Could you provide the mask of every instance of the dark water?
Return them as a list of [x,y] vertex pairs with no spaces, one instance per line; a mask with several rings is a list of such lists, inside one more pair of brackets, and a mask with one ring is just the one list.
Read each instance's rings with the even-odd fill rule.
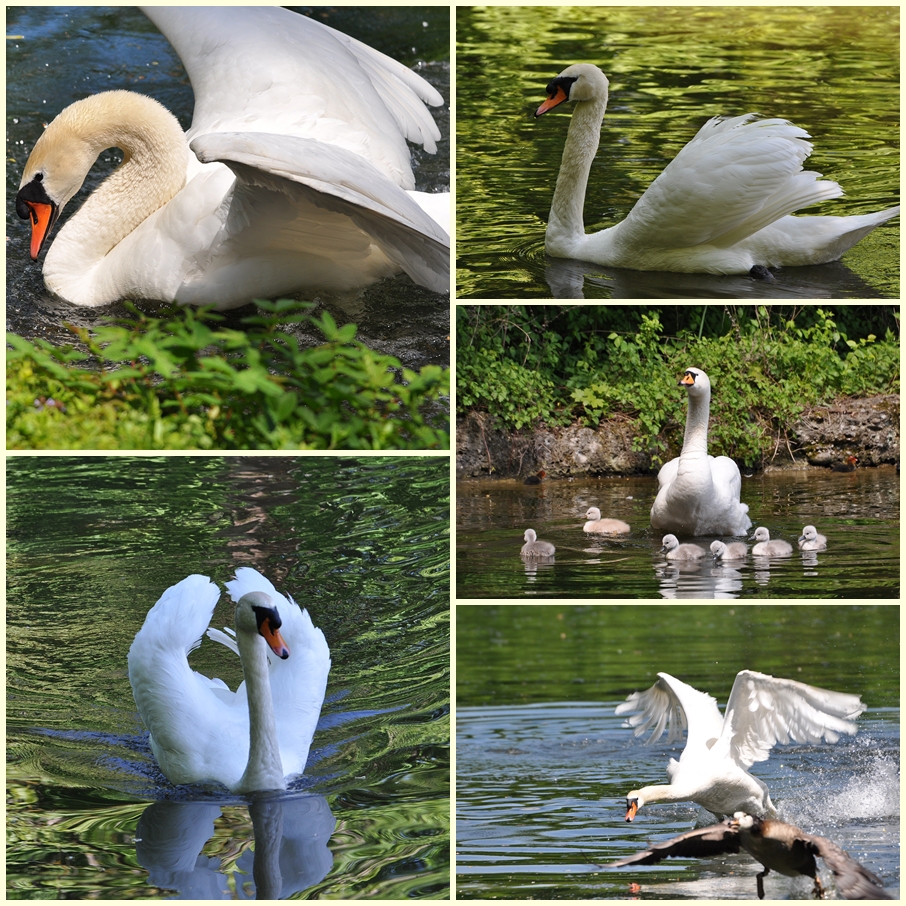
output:
[[[900,586],[899,477],[892,467],[879,467],[842,474],[820,469],[743,477],[742,500],[749,505],[753,526],[766,525],[772,537],[790,541],[795,551],[791,558],[720,566],[707,559],[691,565],[668,563],[660,552],[662,535],[650,527],[650,508],[657,490],[656,477],[589,480],[546,480],[541,486],[526,486],[516,481],[457,482],[457,598],[843,598],[898,598]],[[584,534],[584,515],[589,506],[597,506],[605,517],[623,519],[633,529],[628,535],[610,536]],[[539,538],[556,546],[554,561],[526,562],[518,555],[526,528],[535,528]],[[795,542],[806,524],[813,524],[828,538],[828,550],[816,553],[799,553]]]
[[[779,745],[751,770],[767,784],[783,819],[834,840],[880,876],[896,899],[899,887],[899,743],[900,631],[899,606],[759,605],[563,606],[500,605],[460,606],[457,610],[457,894],[459,898],[754,899],[756,863],[745,855],[671,861],[657,866],[602,871],[599,866],[686,831],[709,816],[692,803],[658,804],[643,809],[630,826],[624,820],[626,791],[640,785],[664,782],[667,759],[678,757],[682,745],[643,744],[612,711],[630,692],[650,687],[657,671],[666,671],[711,694],[724,706],[737,670],[747,668],[860,695],[868,709],[858,720],[858,733],[834,743]],[[771,874],[765,882],[768,899],[809,898],[812,883]],[[822,866],[820,877],[832,887],[828,870]]]
[[[157,770],[134,706],[126,670],[126,653],[148,610],[166,588],[195,571],[223,583],[239,565],[253,565],[307,608],[329,642],[333,662],[326,699],[304,777],[278,803],[284,828],[280,844],[293,869],[283,871],[282,896],[295,891],[307,897],[443,898],[449,887],[449,466],[447,458],[18,457],[7,463],[7,821],[7,892],[17,897],[130,899],[149,896],[234,897],[251,886],[251,853],[264,854],[275,841],[259,829],[275,819],[250,811],[247,803],[216,789],[173,787]],[[208,641],[192,655],[193,668],[236,685],[241,677],[239,662]],[[231,606],[224,595],[211,624],[232,625]]]
[[794,299],[899,297],[899,219],[876,230],[844,256],[842,263],[781,270],[770,284],[745,277],[647,274],[544,257],[544,233],[569,120],[568,112],[532,118],[549,80],[574,61],[597,64],[610,78],[610,99],[598,153],[592,168],[585,207],[586,231],[595,231],[623,220],[636,200],[710,116],[754,112],[789,120],[809,131],[815,148],[805,167],[841,183],[846,196],[813,208],[808,214],[857,214],[887,208],[899,203],[899,12],[898,8],[527,6],[465,6],[457,8],[457,285],[459,298],[783,298]]
[[[152,24],[135,7],[18,7],[7,8],[7,35],[18,36],[7,42],[7,199],[14,199],[26,160],[43,127],[67,105],[96,91],[126,88],[153,96],[171,110],[186,129],[191,121],[194,96],[177,54]],[[358,323],[359,337],[371,347],[398,357],[407,367],[418,368],[429,363],[446,365],[449,361],[449,295],[430,292],[401,275],[367,289],[357,308],[332,311],[337,321]],[[449,100],[449,8],[392,7],[348,8],[303,7],[298,9],[413,67]],[[48,296],[39,267],[28,256],[28,225],[17,217],[13,204],[7,207],[7,329],[29,338],[40,336],[56,343],[71,343],[73,339],[64,322],[88,326],[125,313],[120,306],[81,310]],[[436,156],[412,148],[416,187],[422,191],[448,190],[450,182],[449,104],[431,109],[442,135]],[[79,194],[68,205],[63,221],[119,162],[119,151],[103,152]],[[293,328],[310,346],[324,341],[317,331]],[[254,310],[248,307],[228,315],[230,326],[241,327],[237,318]]]

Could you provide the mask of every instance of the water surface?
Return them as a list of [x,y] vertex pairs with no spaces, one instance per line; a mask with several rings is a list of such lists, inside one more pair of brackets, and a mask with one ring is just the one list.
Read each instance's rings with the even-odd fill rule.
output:
[[806,167],[841,183],[846,196],[808,210],[812,214],[859,214],[891,207],[899,202],[899,9],[888,7],[615,7],[488,6],[457,8],[457,281],[459,298],[667,298],[680,297],[897,298],[899,294],[899,219],[876,230],[835,264],[781,270],[772,284],[741,277],[640,273],[544,257],[544,232],[569,120],[569,112],[532,118],[550,79],[575,61],[597,64],[610,79],[610,102],[588,188],[585,210],[586,231],[595,231],[621,221],[644,190],[711,116],[753,112],[789,120],[809,131],[815,147]]
[[[447,458],[210,457],[15,457],[7,463],[7,818],[11,834],[7,851],[7,891],[18,898],[42,898],[236,897],[252,890],[251,855],[274,854],[274,840],[260,830],[282,822],[278,851],[289,860],[279,892],[317,898],[413,898],[446,896],[449,886],[449,466]],[[126,654],[149,609],[166,588],[193,572],[207,575],[222,585],[238,566],[255,566],[308,610],[330,644],[332,663],[326,699],[305,773],[278,802],[249,803],[213,785],[172,786],[156,766],[135,707],[126,670]],[[189,659],[195,669],[236,686],[241,678],[239,660],[208,640]],[[211,625],[232,625],[232,607],[223,595]]]
[[[893,467],[877,467],[843,474],[820,468],[743,477],[742,496],[755,526],[766,525],[772,537],[789,541],[795,550],[791,558],[714,564],[710,557],[689,565],[666,561],[661,551],[662,535],[650,527],[650,509],[657,490],[657,477],[546,480],[538,487],[511,480],[457,482],[457,598],[800,598],[899,598],[900,578],[899,479]],[[631,526],[629,535],[596,535],[583,533],[584,515],[589,506],[598,506],[603,516],[621,519]],[[535,528],[539,538],[554,543],[557,552],[552,560],[525,561],[518,555],[526,528]],[[815,553],[799,553],[796,542],[805,524],[814,524],[828,539],[828,550]],[[696,540],[708,548],[713,537]]]
[[[668,672],[725,703],[737,671],[747,668],[861,696],[868,709],[858,720],[858,734],[835,743],[780,745],[751,771],[767,784],[782,817],[810,832],[829,836],[879,875],[896,898],[899,886],[899,606],[560,605],[461,605],[457,610],[457,893],[459,898],[608,899],[754,899],[757,864],[745,855],[673,860],[658,866],[603,870],[599,866],[713,820],[692,802],[645,806],[631,825],[624,822],[626,792],[635,787],[664,781],[667,761],[683,748],[662,741],[647,747],[612,711],[630,692],[649,688],[659,670]],[[768,899],[810,898],[811,882],[772,874],[765,881]],[[828,870],[821,867],[821,879],[833,886]]]

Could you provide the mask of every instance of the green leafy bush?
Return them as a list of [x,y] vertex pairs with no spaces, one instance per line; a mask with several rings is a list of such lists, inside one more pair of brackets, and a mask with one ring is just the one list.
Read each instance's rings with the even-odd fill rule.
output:
[[[32,342],[8,333],[7,370],[7,448],[16,449],[443,449],[450,446],[444,402],[449,393],[449,371],[430,365],[416,372],[403,368],[395,358],[373,352],[355,339],[355,325],[338,326],[328,313],[316,319],[296,301],[257,302],[261,313],[243,319],[243,331],[217,327],[223,318],[210,310],[174,308],[154,317],[132,309],[134,317],[92,330],[72,328],[88,352],[69,346],[58,348],[43,340]],[[317,327],[325,337],[324,345],[304,350],[281,326],[306,320]]]

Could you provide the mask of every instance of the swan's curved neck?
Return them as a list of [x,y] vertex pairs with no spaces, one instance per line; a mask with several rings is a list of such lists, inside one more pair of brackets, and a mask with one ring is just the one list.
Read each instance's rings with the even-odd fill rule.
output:
[[45,169],[45,185],[52,198],[61,207],[77,192],[100,153],[113,146],[123,151],[123,161],[61,229],[47,254],[45,274],[73,271],[83,274],[152,214],[172,199],[185,183],[189,151],[185,136],[175,117],[154,99],[126,91],[112,91],[86,98],[68,107],[49,125],[32,152],[26,172]]
[[555,241],[584,235],[583,210],[589,172],[599,144],[601,127],[606,108],[606,97],[577,102],[571,118],[558,176],[546,233],[548,239]]
[[707,454],[707,446],[710,400],[710,393],[698,398],[690,394],[688,398],[688,408],[683,447],[680,455],[697,454]]
[[275,715],[267,661],[266,644],[262,637],[254,633],[237,631],[237,639],[246,687],[249,712],[250,738],[249,756],[247,765],[235,792],[285,789],[286,785],[277,736]]

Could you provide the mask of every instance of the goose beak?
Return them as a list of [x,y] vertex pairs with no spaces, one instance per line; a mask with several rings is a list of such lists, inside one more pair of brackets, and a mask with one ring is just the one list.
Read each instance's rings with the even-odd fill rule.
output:
[[638,799],[627,800],[627,811],[624,819],[628,822],[632,821],[637,813],[639,808]]
[[534,114],[536,118],[548,112],[567,100],[568,96],[561,85],[555,85],[553,91],[547,99],[539,106]]
[[270,619],[266,619],[261,625],[259,631],[262,636],[275,654],[282,659],[288,658],[290,653],[289,649],[282,637],[278,629],[273,626]]

